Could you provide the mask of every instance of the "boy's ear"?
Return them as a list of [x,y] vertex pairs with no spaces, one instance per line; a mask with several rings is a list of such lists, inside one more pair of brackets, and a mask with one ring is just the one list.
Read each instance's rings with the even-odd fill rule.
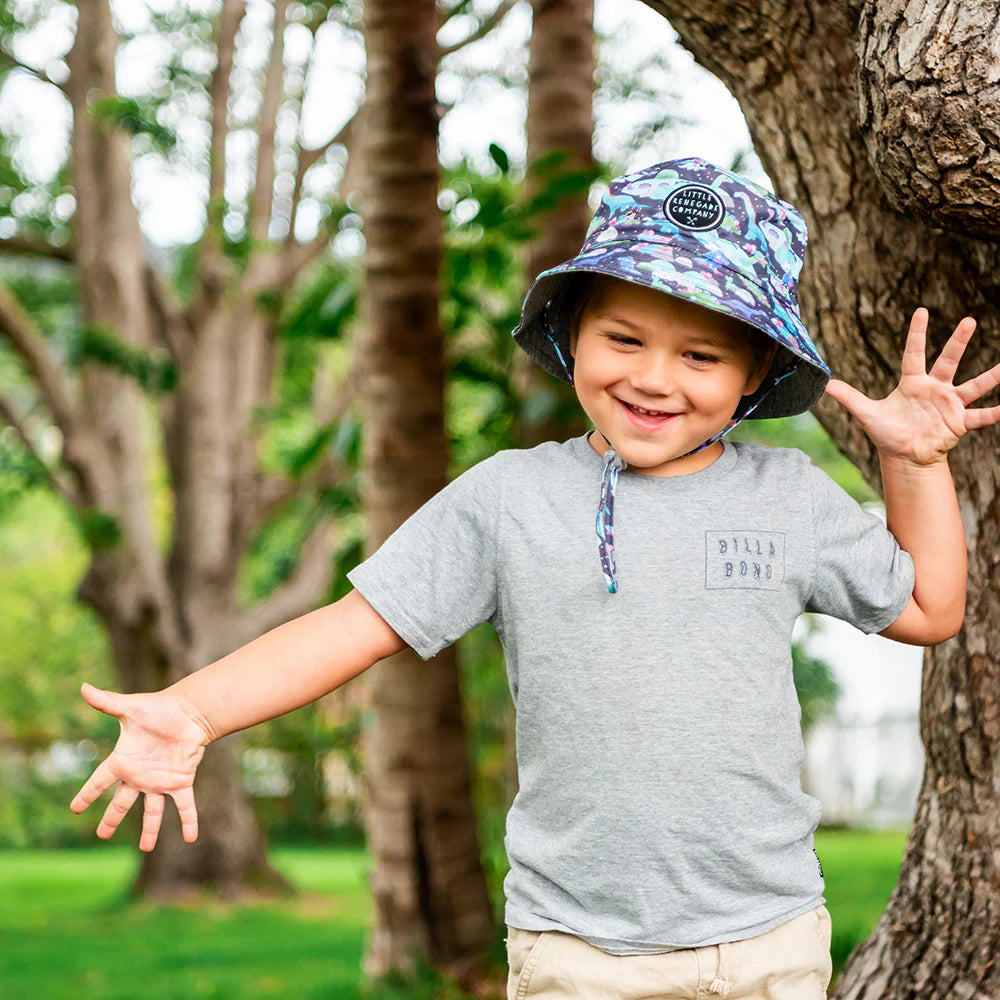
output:
[[778,343],[772,340],[765,353],[760,357],[758,365],[755,371],[751,373],[745,385],[743,395],[752,395],[761,385],[770,369],[778,349]]

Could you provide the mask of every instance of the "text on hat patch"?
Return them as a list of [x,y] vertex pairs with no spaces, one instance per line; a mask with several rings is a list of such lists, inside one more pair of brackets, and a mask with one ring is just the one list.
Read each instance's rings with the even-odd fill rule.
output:
[[688,184],[675,189],[664,201],[663,210],[668,220],[679,227],[696,231],[704,231],[718,228],[723,219],[725,210],[722,200],[716,192],[707,186],[695,184]]

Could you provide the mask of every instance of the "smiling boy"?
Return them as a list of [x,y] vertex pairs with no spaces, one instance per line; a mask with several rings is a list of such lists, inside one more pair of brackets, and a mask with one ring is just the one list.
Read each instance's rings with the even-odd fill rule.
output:
[[[142,849],[154,848],[167,794],[175,798],[188,841],[198,834],[192,781],[204,748],[213,739],[305,704],[408,644],[425,660],[484,620],[502,637],[515,716],[519,788],[506,820],[509,999],[729,997],[733,1000],[812,1000],[825,996],[832,969],[823,876],[812,842],[822,807],[800,787],[804,753],[790,647],[793,625],[804,610],[826,613],[906,642],[932,643],[956,634],[961,625],[965,591],[965,544],[946,455],[966,431],[1000,421],[1000,407],[970,409],[970,404],[1000,384],[1000,366],[957,386],[952,379],[976,323],[963,319],[929,372],[925,365],[926,310],[913,313],[897,389],[877,402],[831,377],[798,315],[797,283],[807,238],[796,209],[740,176],[692,158],[655,165],[611,182],[579,255],[539,276],[529,292],[514,340],[544,368],[571,383],[596,429],[569,441],[500,452],[464,473],[426,504],[348,577],[356,589],[334,604],[293,620],[158,693],[122,695],[84,687],[88,702],[122,721],[121,739],[73,800],[77,812],[118,783],[97,834],[109,838],[140,794],[145,794]],[[741,419],[804,412],[826,391],[854,412],[880,453],[889,527],[860,507],[799,451],[722,440]]]

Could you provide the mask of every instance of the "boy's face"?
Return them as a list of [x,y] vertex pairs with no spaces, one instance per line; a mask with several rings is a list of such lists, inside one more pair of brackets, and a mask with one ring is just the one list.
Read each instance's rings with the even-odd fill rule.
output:
[[686,454],[717,433],[730,421],[743,395],[753,393],[762,382],[775,351],[763,359],[757,357],[743,327],[733,319],[652,289],[613,279],[602,279],[583,311],[570,347],[574,361],[574,383],[578,398],[599,432],[591,437],[592,446],[601,454],[608,447],[603,433],[632,470],[654,476],[683,475],[706,467],[722,454],[721,441],[693,455]]

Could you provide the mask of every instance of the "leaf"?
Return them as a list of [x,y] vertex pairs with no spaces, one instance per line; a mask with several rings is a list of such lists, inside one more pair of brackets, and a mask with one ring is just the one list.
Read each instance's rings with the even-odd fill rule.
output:
[[504,149],[495,143],[491,143],[489,147],[489,154],[493,161],[504,175],[509,174],[510,167],[510,163],[508,155]]
[[71,342],[69,361],[70,369],[78,369],[87,362],[100,364],[134,380],[148,395],[159,396],[168,394],[176,388],[178,377],[177,369],[173,362],[165,353],[153,354],[124,342],[111,328],[94,324],[79,329]]
[[131,98],[126,98],[119,95],[111,95],[95,99],[90,105],[89,110],[96,122],[120,127],[133,136],[144,135],[148,136],[159,151],[164,152],[172,150],[177,144],[176,133],[157,122],[157,107],[154,101],[139,102]]
[[93,551],[109,550],[120,547],[122,539],[122,531],[119,521],[114,515],[96,508],[83,508],[71,512],[82,537]]
[[311,464],[320,457],[333,437],[336,430],[336,424],[328,424],[316,430],[309,441],[293,455],[288,465],[288,474],[294,478],[299,478]]

